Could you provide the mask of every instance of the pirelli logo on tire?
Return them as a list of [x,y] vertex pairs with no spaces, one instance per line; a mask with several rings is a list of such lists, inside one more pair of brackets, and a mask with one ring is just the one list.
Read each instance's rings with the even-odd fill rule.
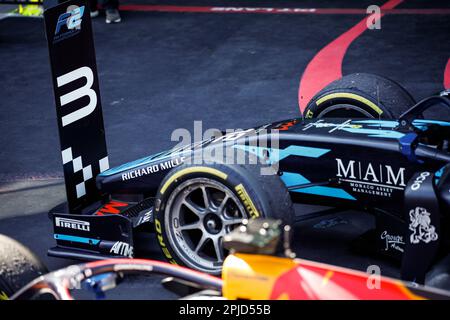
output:
[[160,221],[157,219],[155,219],[155,227],[157,234],[158,241],[161,248],[165,256],[169,263],[173,264],[177,264],[177,262],[175,261],[167,248],[166,243],[165,245],[164,239],[162,233],[162,227]]
[[235,189],[238,195],[250,216],[252,218],[256,218],[260,217],[260,214],[250,197],[249,195],[242,184],[240,184],[235,187]]
[[311,110],[307,110],[307,112],[305,116],[305,118],[310,119],[312,119],[314,115],[314,114]]

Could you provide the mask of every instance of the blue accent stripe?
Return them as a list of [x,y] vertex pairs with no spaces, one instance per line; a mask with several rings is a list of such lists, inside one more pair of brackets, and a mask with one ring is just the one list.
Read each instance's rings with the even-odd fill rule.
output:
[[374,129],[353,128],[343,128],[340,130],[343,130],[347,132],[359,134],[366,134],[371,137],[387,138],[396,139],[402,138],[405,134],[397,131],[390,130]]
[[[291,190],[294,192],[310,194],[325,196],[350,200],[357,200],[355,198],[344,190],[339,188],[335,188],[323,186],[313,186],[311,187],[302,188]],[[300,174],[288,172],[284,172],[281,178],[285,185],[288,187],[296,185],[300,185],[310,183],[310,181]]]
[[322,156],[330,151],[330,149],[326,149],[300,146],[292,145],[284,149],[280,149],[261,147],[257,147],[245,145],[235,145],[234,148],[243,150],[247,152],[251,153],[261,158],[265,159],[267,154],[269,154],[268,164],[275,163],[284,159],[291,155],[304,157],[317,158]]
[[100,241],[101,240],[96,239],[81,237],[68,235],[58,234],[54,234],[54,239],[58,240],[69,241],[87,244],[97,245]]
[[287,172],[283,172],[283,173],[281,176],[282,181],[283,181],[287,188],[295,185],[300,185],[310,183],[310,181],[300,174],[296,173]]
[[[375,127],[379,127],[394,128],[398,126],[398,121],[394,120],[358,120],[356,121],[352,121],[352,123],[368,124],[370,126]],[[413,125],[418,125],[435,124],[443,126],[450,126],[450,122],[437,120],[425,119],[417,119],[413,120]]]
[[430,124],[435,124],[443,126],[450,126],[450,122],[435,120],[417,119],[413,121],[413,125],[420,124],[425,124],[423,125]]
[[444,173],[444,170],[446,166],[443,167],[437,171],[436,171],[434,175],[435,179],[435,184],[437,185],[439,182],[441,178],[443,173]]
[[390,128],[394,128],[398,126],[398,121],[386,120],[359,120],[355,121],[352,121],[352,123],[362,124],[366,124],[371,127],[377,127]]
[[[264,158],[269,154],[269,164],[279,161],[291,155],[315,158],[317,158],[331,151],[330,149],[325,149],[309,147],[297,146],[292,145],[284,149],[275,149],[260,147],[255,147],[243,145],[237,145],[233,147],[254,154],[259,157]],[[351,200],[356,200],[355,198],[345,191],[341,189],[323,186],[313,186],[311,187],[295,189],[294,192],[304,193]],[[287,187],[296,185],[300,185],[309,183],[311,182],[302,175],[298,173],[284,172],[281,178],[283,182]]]
[[[352,123],[365,124],[370,127],[387,128],[393,129],[399,125],[398,121],[386,120],[359,120],[355,121],[352,121]],[[413,125],[422,131],[426,129],[430,124],[434,124],[442,126],[450,126],[450,122],[436,120],[418,119],[413,120]],[[378,137],[397,138],[398,132],[392,134],[385,130],[381,130],[381,134],[374,135],[371,133],[373,137]],[[371,130],[369,129],[354,129],[360,132],[352,131],[355,133],[365,133],[370,134],[367,132],[363,132],[366,130]],[[395,130],[390,132],[396,132]],[[350,130],[345,130],[351,132]]]
[[351,200],[356,200],[355,198],[345,191],[341,189],[323,186],[315,186],[311,187],[294,190],[293,191],[295,192],[311,194],[324,196],[344,199]]
[[330,149],[326,149],[309,147],[305,147],[301,146],[292,145],[284,149],[280,149],[279,151],[280,155],[280,160],[292,155],[299,156],[314,158],[318,158],[327,153],[331,150]]

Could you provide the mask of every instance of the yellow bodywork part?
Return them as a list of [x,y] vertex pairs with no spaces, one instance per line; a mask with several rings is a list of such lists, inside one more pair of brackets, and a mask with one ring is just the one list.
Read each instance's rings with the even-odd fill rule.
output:
[[0,301],[3,300],[7,300],[9,299],[7,294],[5,292],[1,291],[0,292]]
[[[43,8],[41,5],[35,4],[30,4],[28,5],[19,5],[17,10],[16,11],[19,15],[26,16],[42,16],[43,12]],[[40,2],[37,0],[30,0],[30,2]]]
[[[265,255],[243,254],[235,254],[228,256],[224,262],[222,271],[223,287],[223,296],[227,299],[248,299],[257,300],[270,298],[274,285],[279,276],[298,265],[294,260],[286,258]],[[281,296],[280,298],[289,298]]]

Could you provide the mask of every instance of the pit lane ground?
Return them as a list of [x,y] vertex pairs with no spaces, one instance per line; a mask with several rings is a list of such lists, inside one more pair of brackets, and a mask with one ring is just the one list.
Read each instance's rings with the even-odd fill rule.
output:
[[[366,31],[349,45],[341,62],[342,73],[375,72],[399,81],[418,99],[441,90],[450,82],[450,42],[448,38],[450,23],[448,1],[373,1],[215,1],[197,0],[171,2],[172,6],[180,5],[178,11],[155,11],[153,5],[167,5],[162,1],[132,1],[124,2],[123,23],[116,25],[106,25],[101,17],[93,21],[95,41],[110,162],[112,166],[166,149],[175,144],[170,139],[172,131],[177,128],[193,129],[193,120],[203,120],[203,128],[244,128],[299,115],[299,82],[308,65],[320,50],[349,30],[364,17],[363,13],[304,14],[188,12],[180,6],[211,6],[301,8],[331,8],[364,9],[371,4],[394,3],[396,10],[420,9],[414,13],[388,14],[381,19],[381,29]],[[52,270],[78,262],[47,257],[46,250],[53,245],[51,225],[46,211],[64,201],[65,197],[47,50],[42,19],[8,18],[0,20],[0,232],[19,240],[36,252]],[[380,265],[383,275],[398,276],[398,269],[395,264],[372,255],[356,254],[350,250],[350,242],[373,225],[373,218],[361,212],[349,211],[298,223],[295,228],[294,248],[299,257],[365,270],[370,264]],[[163,299],[176,297],[159,286],[159,276],[147,280],[133,279],[114,293],[112,298],[131,299],[147,298]],[[156,241],[149,241],[146,257],[162,259]],[[296,206],[298,219],[312,211],[322,209],[308,206]],[[436,112],[435,117],[449,118],[447,114]]]

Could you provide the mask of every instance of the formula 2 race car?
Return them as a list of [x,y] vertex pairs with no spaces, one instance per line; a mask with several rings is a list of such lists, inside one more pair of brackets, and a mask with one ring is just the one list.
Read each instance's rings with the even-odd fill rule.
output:
[[[13,293],[8,292],[10,299],[23,300],[48,298],[61,300],[84,299],[92,298],[103,299],[110,296],[110,290],[126,282],[129,274],[146,276],[156,274],[166,276],[160,284],[181,299],[188,300],[197,299],[266,300],[284,299],[295,300],[395,300],[450,299],[450,292],[417,285],[383,277],[378,274],[358,272],[353,270],[294,258],[289,243],[291,226],[284,226],[284,230],[280,229],[281,220],[258,219],[245,222],[225,237],[224,244],[232,253],[224,260],[222,279],[179,266],[157,261],[138,259],[111,259],[67,267],[38,277]],[[0,283],[20,282],[21,276],[4,276],[0,269]],[[0,252],[4,252],[5,241],[0,241]],[[9,258],[0,254],[0,265],[4,265],[3,258]],[[7,247],[11,248],[10,239]]]
[[45,11],[46,31],[50,55],[68,204],[60,206],[50,211],[57,246],[47,251],[51,256],[94,260],[136,256],[134,248],[138,233],[154,230],[163,253],[169,262],[212,274],[219,274],[227,251],[222,248],[223,238],[246,218],[278,218],[287,224],[292,223],[294,212],[292,202],[296,202],[365,210],[376,215],[374,241],[380,252],[391,256],[401,262],[402,279],[423,283],[426,273],[435,262],[448,254],[450,190],[449,121],[423,119],[422,114],[432,106],[450,107],[448,91],[416,103],[400,85],[386,78],[365,74],[352,74],[332,83],[317,94],[308,105],[303,118],[287,120],[222,135],[153,155],[109,169],[90,20],[86,4],[80,0],[71,0]]

